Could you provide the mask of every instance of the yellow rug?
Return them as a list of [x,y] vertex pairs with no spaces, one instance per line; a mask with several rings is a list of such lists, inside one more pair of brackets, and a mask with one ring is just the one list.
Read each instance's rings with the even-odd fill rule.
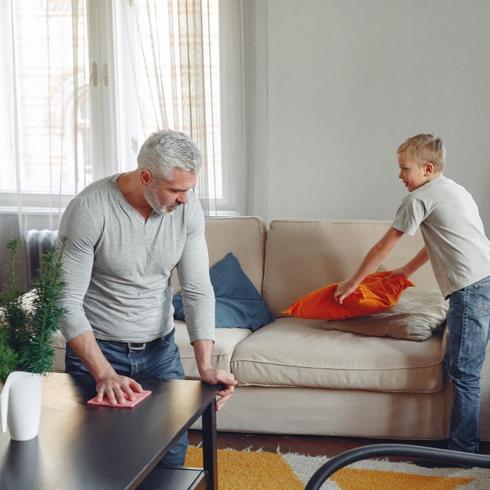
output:
[[[300,490],[305,487],[280,454],[267,452],[238,451],[226,449],[218,449],[218,489],[223,490],[253,490],[257,489]],[[188,451],[185,465],[191,467],[202,467],[202,449],[191,447]]]
[[[375,489],[406,490],[410,489],[441,490],[463,489],[468,490],[490,490],[490,470],[475,468],[470,469],[452,468],[425,469],[412,464],[372,460],[366,460],[354,464],[337,472],[323,485],[322,489],[348,490]],[[218,449],[218,484],[220,490],[301,490],[315,470],[328,459],[324,457],[311,457],[293,453],[284,454],[261,451],[237,451],[229,449]],[[186,467],[202,467],[202,452],[200,448],[190,447],[186,460]]]

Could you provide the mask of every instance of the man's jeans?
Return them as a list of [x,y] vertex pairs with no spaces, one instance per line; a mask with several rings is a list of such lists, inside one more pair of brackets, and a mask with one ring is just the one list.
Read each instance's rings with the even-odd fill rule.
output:
[[448,336],[448,350],[446,359],[449,377],[454,387],[454,397],[451,416],[451,423],[449,441],[449,449],[471,452],[478,452],[479,448],[480,377],[482,365],[485,359],[485,352],[490,332],[490,276],[449,295],[449,310],[447,318]]
[[[102,340],[96,340],[106,358],[118,374],[145,379],[169,380],[174,379],[184,379],[184,372],[181,362],[178,348],[174,340],[175,332],[173,331],[162,339],[148,346],[143,350],[129,350],[125,347],[111,344]],[[161,466],[183,466],[188,444],[187,433],[175,443],[175,444],[160,462]],[[66,355],[66,372],[72,374],[80,374],[91,375],[67,344]]]

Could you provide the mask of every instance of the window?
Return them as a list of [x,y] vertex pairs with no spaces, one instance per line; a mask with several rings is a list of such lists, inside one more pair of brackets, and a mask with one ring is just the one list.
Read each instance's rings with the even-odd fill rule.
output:
[[[0,136],[2,164],[0,168],[0,206],[17,206],[19,195],[23,206],[64,207],[69,199],[92,181],[106,175],[135,168],[137,151],[146,137],[155,130],[166,128],[178,129],[190,135],[202,149],[204,164],[197,190],[200,197],[209,202],[208,212],[240,211],[240,181],[243,159],[241,90],[228,89],[231,83],[241,83],[241,48],[231,57],[227,51],[230,43],[220,42],[221,36],[234,36],[240,41],[240,2],[213,0],[114,0],[110,3],[91,0],[39,0],[21,3],[11,0],[1,3],[1,62],[6,68],[0,76],[0,90],[10,95],[0,105]],[[238,29],[222,28],[231,21],[238,25]],[[230,58],[235,59],[234,68],[230,69]]]
[[[74,194],[93,179],[93,170],[87,154],[90,147],[90,107],[85,2],[72,3],[61,1],[38,1],[34,2],[4,2],[2,16],[5,21],[2,32],[2,65],[7,67],[0,81],[2,92],[9,95],[2,101],[0,129],[4,139],[2,143],[2,164],[0,168],[0,188],[3,197],[19,192],[32,206],[36,195]],[[41,199],[40,204],[46,206],[49,200]]]

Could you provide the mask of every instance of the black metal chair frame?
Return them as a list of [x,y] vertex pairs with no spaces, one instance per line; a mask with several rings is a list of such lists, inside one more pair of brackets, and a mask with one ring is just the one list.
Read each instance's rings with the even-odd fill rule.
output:
[[451,465],[459,465],[471,467],[477,466],[484,468],[490,468],[490,456],[414,445],[398,444],[375,444],[346,451],[332,458],[323,465],[315,472],[306,485],[305,490],[318,490],[321,486],[330,476],[343,467],[363,459],[381,456],[397,456],[406,457],[410,459],[422,459],[426,461]]

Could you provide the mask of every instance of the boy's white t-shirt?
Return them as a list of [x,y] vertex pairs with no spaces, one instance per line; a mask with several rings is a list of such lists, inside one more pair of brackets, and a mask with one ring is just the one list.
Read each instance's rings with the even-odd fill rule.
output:
[[440,289],[445,297],[458,290],[474,283],[490,275],[490,242],[485,235],[483,224],[476,204],[471,195],[464,187],[445,177],[440,175],[408,194],[402,201],[392,225],[395,229],[413,236],[420,226],[426,248]]

